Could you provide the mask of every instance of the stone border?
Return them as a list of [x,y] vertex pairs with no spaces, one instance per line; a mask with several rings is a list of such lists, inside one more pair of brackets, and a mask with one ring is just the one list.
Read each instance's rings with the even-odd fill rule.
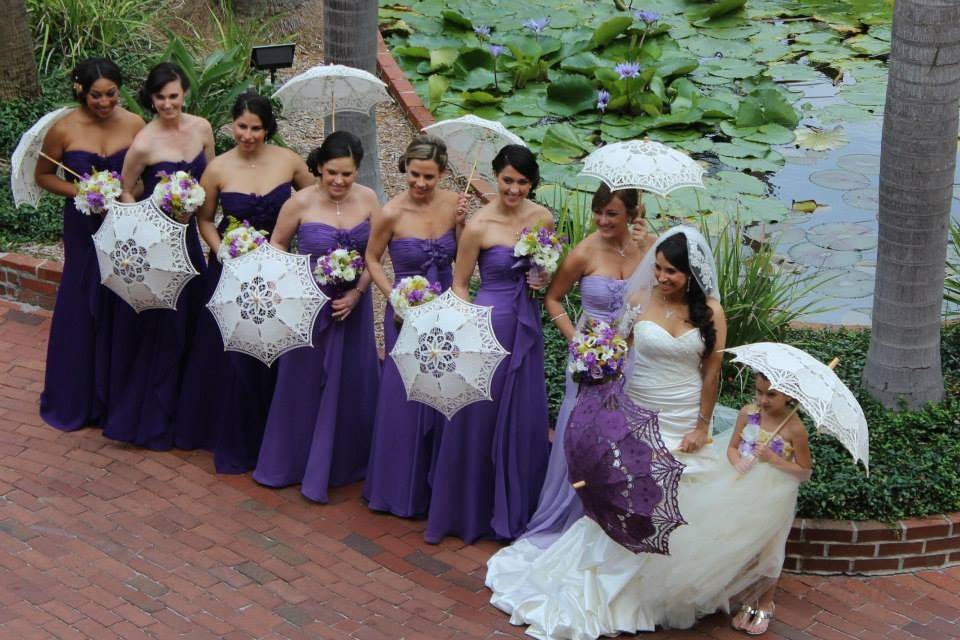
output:
[[59,261],[36,258],[16,253],[0,253],[0,296],[47,309],[53,309],[56,297],[57,289],[62,277],[63,264]]

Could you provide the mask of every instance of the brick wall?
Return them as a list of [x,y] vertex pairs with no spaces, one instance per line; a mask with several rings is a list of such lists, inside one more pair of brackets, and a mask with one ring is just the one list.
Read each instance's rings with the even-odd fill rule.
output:
[[57,261],[40,259],[15,253],[0,253],[0,296],[47,309],[53,309],[57,288],[61,279],[63,264]]

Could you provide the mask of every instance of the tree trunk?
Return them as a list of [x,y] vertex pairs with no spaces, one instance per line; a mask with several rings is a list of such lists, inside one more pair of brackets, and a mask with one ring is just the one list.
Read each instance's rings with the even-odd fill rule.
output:
[[958,107],[960,100],[960,4],[952,0],[896,0],[881,151],[878,259],[870,346],[863,375],[863,386],[887,407],[896,408],[900,398],[911,408],[943,399],[944,390],[940,352],[941,314],[949,217],[957,151]]
[[[378,22],[378,0],[324,0],[324,56],[327,63],[341,64],[361,69],[376,74],[377,36]],[[380,171],[376,121],[373,113],[367,114],[339,112],[336,119],[336,128],[356,134],[361,140],[365,154],[358,173],[358,182],[374,190],[382,203],[386,201]],[[330,117],[325,120],[325,131],[331,131]]]
[[40,94],[30,22],[24,0],[0,0],[0,15],[7,16],[0,23],[0,58],[5,62],[0,68],[0,100],[9,100],[19,98],[36,96]]

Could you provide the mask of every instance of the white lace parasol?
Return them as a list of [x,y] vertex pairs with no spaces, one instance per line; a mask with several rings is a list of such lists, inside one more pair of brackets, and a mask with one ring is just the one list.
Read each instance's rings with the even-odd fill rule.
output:
[[450,167],[465,177],[474,172],[490,183],[496,183],[491,164],[493,159],[503,146],[510,144],[527,145],[520,137],[508,130],[500,123],[469,114],[456,118],[440,121],[423,129],[424,133],[430,133],[442,139],[446,143]]
[[308,255],[284,252],[266,243],[253,251],[224,262],[222,272],[216,288],[207,306],[216,320],[222,336],[225,349],[242,352],[257,358],[269,366],[283,353],[301,347],[311,346],[314,324],[320,311],[329,299],[318,286],[312,274]]
[[20,140],[11,157],[10,164],[11,188],[15,207],[26,204],[36,207],[39,202],[43,192],[35,180],[35,170],[45,136],[56,122],[74,110],[74,107],[62,107],[44,115],[22,135]]
[[586,157],[580,175],[595,177],[603,181],[613,190],[636,188],[666,197],[673,190],[683,187],[703,187],[704,168],[686,154],[668,147],[658,142],[646,140],[631,140],[606,145],[596,150]]
[[390,101],[384,82],[367,71],[343,65],[318,65],[286,81],[271,97],[281,102],[285,115],[294,112],[307,112],[321,117],[331,115],[336,111],[349,111],[367,114],[377,104]]
[[429,303],[408,309],[398,339],[390,354],[397,366],[406,390],[408,400],[419,401],[440,411],[449,419],[462,408],[474,402],[491,399],[490,388],[493,376],[499,363],[509,354],[498,341],[493,331],[491,321],[492,307],[475,305],[459,298],[450,289]]
[[175,221],[160,211],[150,198],[136,203],[111,202],[102,224],[93,237],[102,283],[131,305],[137,313],[147,309],[175,309],[180,294],[190,279],[199,274],[189,258],[186,243],[187,225]]
[[780,343],[761,342],[725,349],[735,355],[734,362],[739,362],[763,374],[770,381],[771,387],[797,400],[803,409],[815,424],[818,430],[836,437],[852,455],[855,461],[862,460],[865,467],[869,469],[869,434],[866,418],[857,400],[832,369],[798,348]]

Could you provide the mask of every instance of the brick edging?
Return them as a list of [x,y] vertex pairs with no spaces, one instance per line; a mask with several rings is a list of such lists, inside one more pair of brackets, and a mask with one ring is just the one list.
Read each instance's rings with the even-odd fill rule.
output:
[[37,258],[13,252],[6,253],[0,252],[0,296],[47,309],[53,309],[58,286],[61,280],[63,265],[61,261]]
[[785,570],[794,572],[828,574],[881,574],[907,572],[918,569],[937,568],[960,564],[960,512],[921,519],[902,520],[891,524],[874,521],[848,521],[796,519],[789,535],[786,549]]

